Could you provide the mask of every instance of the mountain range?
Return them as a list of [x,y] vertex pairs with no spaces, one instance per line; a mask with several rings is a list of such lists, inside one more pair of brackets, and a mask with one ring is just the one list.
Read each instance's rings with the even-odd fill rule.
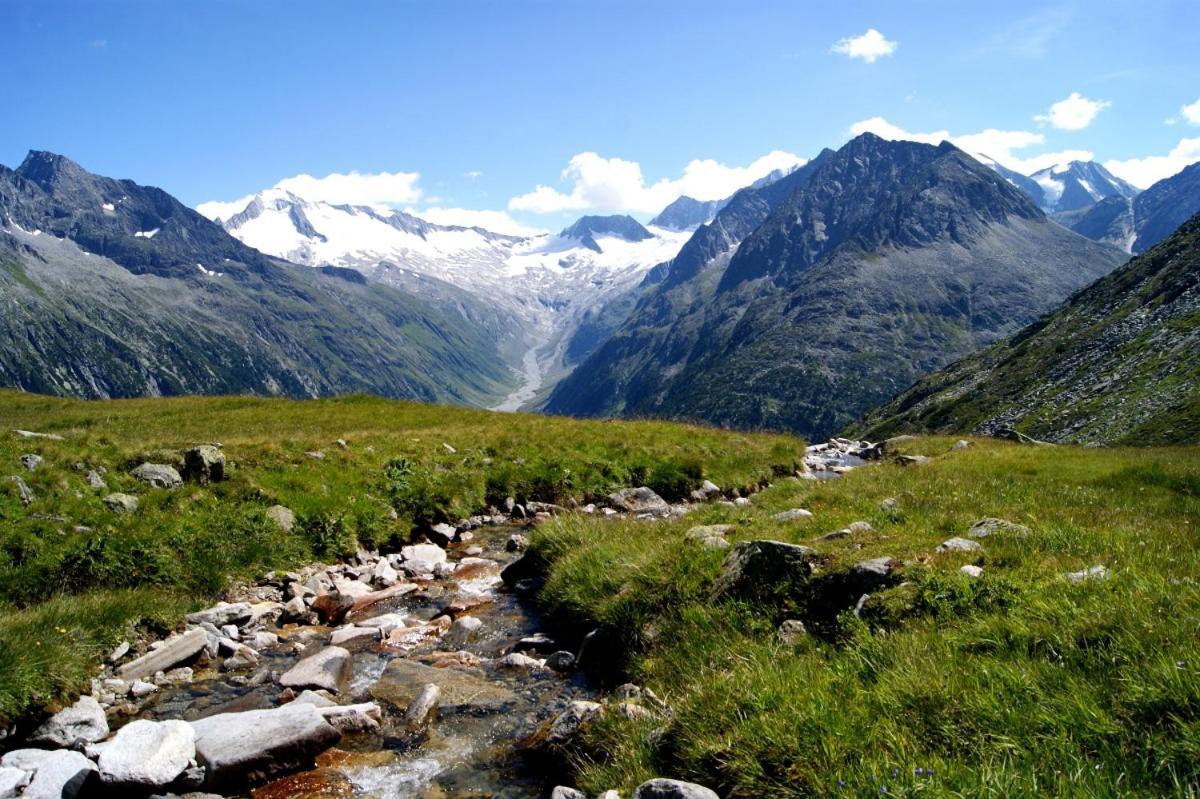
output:
[[1043,440],[1092,444],[1174,444],[1200,441],[1200,217],[1198,213],[1167,238],[1113,273],[1074,295],[1066,304],[1012,336],[921,381],[868,416],[853,431],[878,437],[916,431],[951,431],[994,435],[1012,430]]
[[505,394],[513,382],[487,330],[468,324],[453,311],[389,287],[368,286],[358,273],[342,269],[305,269],[251,249],[162,190],[93,175],[63,156],[33,151],[15,171],[0,166],[0,298],[6,309],[0,321],[0,384],[30,391],[97,398],[196,393],[246,393],[312,396],[361,391],[395,397],[480,405]]
[[826,151],[785,178],[763,188],[742,190],[663,267],[657,284],[646,289],[624,325],[556,387],[545,407],[550,412],[590,416],[621,415],[693,419],[737,427],[788,429],[816,438],[832,433],[919,378],[1016,330],[1124,260],[1121,251],[1088,240],[1054,223],[1021,191],[991,169],[952,146],[889,141],[864,133],[835,152]]

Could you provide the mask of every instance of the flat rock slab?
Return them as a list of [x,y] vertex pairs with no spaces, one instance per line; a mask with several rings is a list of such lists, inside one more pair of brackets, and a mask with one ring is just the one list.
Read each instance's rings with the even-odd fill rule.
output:
[[248,784],[265,780],[279,774],[311,766],[315,757],[339,741],[341,734],[323,718],[318,708],[312,705],[291,703],[277,708],[215,715],[191,723],[195,734],[196,757],[206,770],[206,786],[214,790],[233,790]]
[[208,644],[208,635],[203,629],[194,628],[181,635],[166,641],[164,645],[124,665],[117,670],[117,677],[129,682],[150,676],[159,671],[166,671],[198,655]]
[[352,655],[348,650],[337,646],[330,646],[317,653],[300,661],[291,669],[280,677],[279,683],[285,687],[299,689],[324,689],[336,693],[349,677],[352,661]]
[[794,508],[774,514],[771,519],[780,522],[795,521],[810,518],[814,515],[809,511],[801,508]]
[[104,744],[98,760],[101,780],[108,785],[160,787],[170,784],[183,774],[195,756],[194,729],[187,722],[176,720],[158,722],[142,719],[133,721],[121,728],[112,740]]
[[21,749],[7,753],[0,760],[0,767],[18,769],[33,774],[30,782],[22,795],[23,799],[73,799],[80,794],[84,786],[96,770],[95,764],[79,752],[68,750],[51,751],[35,749]]
[[87,743],[99,741],[107,737],[109,730],[105,711],[92,696],[82,696],[76,703],[54,715],[40,726],[30,738],[31,743],[44,744],[60,748],[68,748],[81,740]]
[[486,710],[500,710],[516,700],[516,695],[508,689],[486,678],[483,674],[454,668],[437,668],[401,658],[390,661],[381,678],[369,690],[374,699],[387,702],[398,708],[407,708],[430,683],[438,688],[440,704],[444,707],[460,706]]

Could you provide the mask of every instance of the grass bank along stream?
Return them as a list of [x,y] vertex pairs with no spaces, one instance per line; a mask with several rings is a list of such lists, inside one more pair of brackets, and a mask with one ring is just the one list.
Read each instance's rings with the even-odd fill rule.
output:
[[[803,442],[786,436],[748,435],[672,424],[589,422],[431,406],[358,397],[304,402],[250,398],[192,398],[82,402],[0,391],[0,705],[0,721],[6,724],[85,689],[99,657],[141,623],[165,632],[189,610],[211,602],[234,580],[352,553],[357,545],[387,547],[406,542],[414,522],[461,518],[512,495],[520,501],[583,502],[622,486],[648,484],[667,497],[677,497],[708,477],[726,487],[751,487],[795,466],[803,454]],[[171,491],[149,487],[129,474],[141,462],[177,463],[186,447],[220,441],[229,460],[228,480],[203,487],[190,483]],[[287,534],[265,516],[267,507],[285,504],[297,514],[294,530]],[[115,491],[138,496],[137,512],[120,515],[103,501]],[[18,437],[16,428],[62,437]],[[42,462],[28,470],[21,456],[37,455]],[[88,484],[91,471],[105,483],[103,488]]]
[[[705,506],[680,521],[658,524],[565,517],[539,529],[531,542],[532,555],[549,563],[542,601],[551,630],[604,628],[623,653],[626,674],[664,698],[675,710],[669,726],[607,716],[574,753],[583,790],[628,789],[650,775],[669,774],[709,785],[728,797],[874,796],[1196,796],[1200,783],[1200,452],[1196,448],[1136,450],[1025,446],[986,440],[953,450],[954,438],[907,441],[909,450],[936,458],[907,466],[886,462],[833,481],[778,480],[747,507]],[[764,538],[808,545],[811,570],[760,570],[757,582],[714,600],[720,575],[735,544]],[[710,548],[686,536],[691,527],[725,523],[732,549]],[[985,516],[1020,524],[974,539],[968,530]],[[780,635],[785,620],[803,621],[807,634]],[[779,522],[774,514],[796,507],[813,516]],[[854,572],[863,561],[875,563],[881,574]],[[978,578],[962,572],[964,566],[982,567]]]

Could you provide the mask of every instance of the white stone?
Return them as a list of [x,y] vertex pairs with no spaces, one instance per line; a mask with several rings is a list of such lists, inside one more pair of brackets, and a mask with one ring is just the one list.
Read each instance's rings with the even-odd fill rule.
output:
[[105,745],[99,757],[98,764],[102,781],[109,784],[133,785],[159,787],[171,783],[183,773],[195,756],[194,731],[189,723],[178,720],[156,722],[142,719],[133,721],[121,728],[113,739]]

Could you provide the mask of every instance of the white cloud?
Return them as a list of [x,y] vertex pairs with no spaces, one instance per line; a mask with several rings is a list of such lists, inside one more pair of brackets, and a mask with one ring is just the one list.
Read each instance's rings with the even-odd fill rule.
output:
[[1180,111],[1182,118],[1192,125],[1200,126],[1200,99],[1197,99],[1195,102],[1181,107]]
[[408,212],[435,224],[453,226],[480,227],[493,232],[518,236],[529,236],[547,232],[545,230],[522,224],[503,211],[437,207],[432,207],[421,210],[407,209]]
[[1099,100],[1092,100],[1085,97],[1078,92],[1072,92],[1068,97],[1052,104],[1046,114],[1034,116],[1034,119],[1040,123],[1049,124],[1058,129],[1075,131],[1084,129],[1092,123],[1100,111],[1110,106],[1111,102]]
[[639,163],[618,158],[605,158],[591,151],[575,155],[561,175],[562,180],[571,182],[571,189],[567,193],[545,185],[538,185],[533,191],[511,198],[508,209],[544,214],[580,210],[596,210],[618,212],[656,213],[684,194],[700,201],[721,199],[776,170],[787,170],[805,163],[805,159],[783,151],[773,151],[742,167],[732,167],[710,159],[696,159],[687,164],[681,177],[674,179],[665,178],[648,185]]
[[1200,137],[1195,138],[1182,138],[1176,146],[1165,156],[1152,156],[1122,160],[1110,160],[1103,163],[1104,167],[1117,176],[1141,188],[1147,188],[1157,181],[1174,175],[1184,168],[1200,160]]
[[[345,174],[333,173],[321,178],[303,174],[283,179],[270,188],[287,191],[306,200],[325,202],[336,205],[348,204],[374,207],[380,209],[414,203],[422,200],[422,191],[417,185],[419,173],[394,172],[362,173],[354,171]],[[197,204],[196,211],[211,219],[225,219],[243,210],[254,196],[250,195],[231,202],[213,201]]]
[[1029,174],[1054,165],[1074,160],[1090,160],[1095,156],[1092,152],[1084,150],[1067,150],[1023,156],[1013,152],[1044,144],[1045,138],[1041,133],[1026,131],[1008,131],[989,128],[975,133],[955,135],[947,130],[928,132],[910,132],[878,116],[852,124],[850,131],[854,136],[868,131],[885,139],[914,141],[936,145],[945,140],[970,153],[990,157],[1002,165],[1024,174]]
[[858,36],[843,38],[834,43],[829,52],[844,55],[850,58],[858,58],[869,64],[880,58],[892,55],[898,47],[898,43],[887,39],[877,30],[873,28]]
[[464,173],[463,172],[463,176],[470,180],[476,180],[482,177],[484,173],[479,170],[471,170]]

